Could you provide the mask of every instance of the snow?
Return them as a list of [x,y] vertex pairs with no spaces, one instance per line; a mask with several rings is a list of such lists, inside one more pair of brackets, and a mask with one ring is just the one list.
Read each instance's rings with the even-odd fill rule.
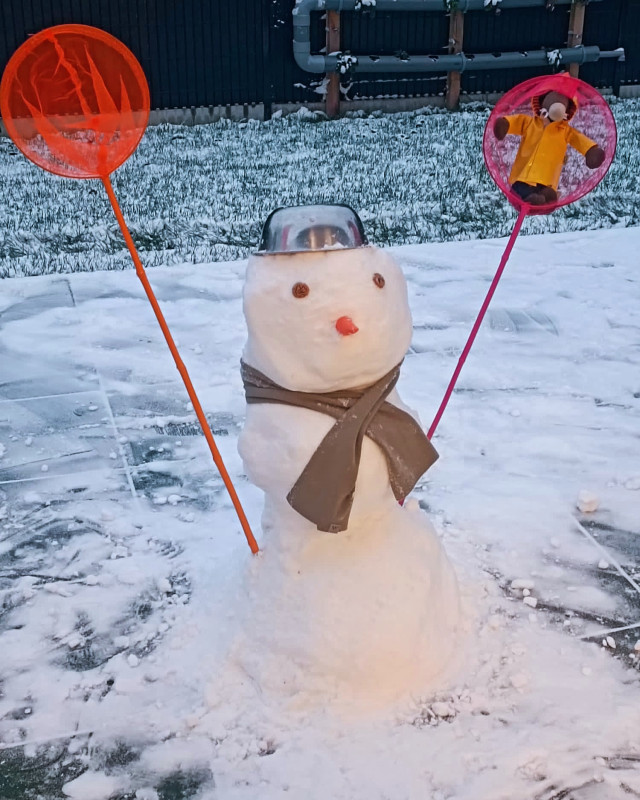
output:
[[583,513],[593,513],[598,509],[600,502],[598,496],[588,490],[581,490],[578,495],[576,506]]
[[[434,441],[442,456],[413,495],[435,527],[458,574],[465,624],[455,663],[434,691],[359,709],[304,703],[262,684],[233,659],[239,612],[269,621],[273,640],[288,638],[267,598],[253,596],[246,576],[264,562],[268,544],[260,531],[261,493],[246,480],[236,446],[245,411],[238,364],[246,334],[240,303],[246,263],[184,264],[150,274],[264,554],[252,557],[201,436],[195,435],[195,417],[133,271],[17,279],[0,283],[0,439],[6,449],[0,465],[0,767],[5,781],[61,756],[55,796],[162,798],[179,786],[184,796],[239,800],[279,798],[517,800],[624,798],[640,790],[638,672],[638,449],[640,308],[637,304],[639,228],[521,237]],[[403,398],[428,424],[437,407],[505,244],[502,239],[398,247],[392,250],[407,278],[415,328],[398,387]],[[599,498],[599,508],[582,518],[574,503],[585,488]]]
[[120,780],[101,773],[86,772],[78,778],[64,785],[63,790],[64,794],[72,800],[107,800],[117,792],[120,786]]

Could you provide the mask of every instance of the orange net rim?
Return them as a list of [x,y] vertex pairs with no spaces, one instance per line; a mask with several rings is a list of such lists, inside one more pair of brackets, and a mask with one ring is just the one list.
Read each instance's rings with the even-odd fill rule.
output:
[[[19,68],[26,55],[33,51],[44,41],[51,40],[52,36],[63,34],[73,34],[99,40],[122,56],[131,69],[143,95],[143,107],[140,111],[143,121],[140,127],[140,136],[134,141],[119,163],[111,171],[115,170],[131,156],[136,149],[147,127],[150,113],[150,94],[146,76],[137,58],[126,45],[113,35],[99,28],[81,24],[69,23],[46,28],[31,36],[14,52],[6,66],[0,82],[0,117],[10,138],[27,159],[34,163],[28,150],[22,143],[22,138],[19,134],[10,111],[9,101],[11,94],[11,89]],[[98,174],[72,176],[76,179],[98,179],[104,177]],[[61,175],[53,168],[39,162],[37,166],[53,174]]]

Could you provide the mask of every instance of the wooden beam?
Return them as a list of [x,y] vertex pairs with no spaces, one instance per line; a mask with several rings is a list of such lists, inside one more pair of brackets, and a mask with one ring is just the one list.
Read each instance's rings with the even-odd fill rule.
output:
[[271,47],[271,4],[270,0],[262,0],[263,21],[262,32],[262,52],[263,86],[263,120],[270,120],[272,116],[273,104],[273,93]]
[[[457,54],[462,51],[463,45],[464,13],[458,10],[450,12],[448,54]],[[461,85],[461,73],[456,71],[447,73],[445,104],[446,108],[450,110],[458,109]]]
[[[335,118],[339,116],[340,108],[340,74],[336,72],[332,72],[327,75],[327,91],[325,97],[325,109],[326,113],[329,118]],[[336,11],[327,11],[326,16],[326,50],[328,54],[340,51],[340,13]]]
[[[585,13],[585,3],[580,0],[574,0],[570,9],[569,22],[568,39],[567,43],[568,47],[580,46],[582,42]],[[578,77],[579,71],[579,64],[569,64],[569,73],[574,77]]]

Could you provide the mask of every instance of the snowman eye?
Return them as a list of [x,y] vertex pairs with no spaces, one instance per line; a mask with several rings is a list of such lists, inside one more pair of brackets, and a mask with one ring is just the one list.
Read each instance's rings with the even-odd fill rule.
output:
[[297,282],[292,288],[292,293],[295,298],[303,298],[308,295],[310,290],[308,285],[301,282]]
[[385,285],[385,281],[384,277],[380,274],[379,273],[375,273],[373,277],[373,281],[375,285],[379,288],[383,288]]

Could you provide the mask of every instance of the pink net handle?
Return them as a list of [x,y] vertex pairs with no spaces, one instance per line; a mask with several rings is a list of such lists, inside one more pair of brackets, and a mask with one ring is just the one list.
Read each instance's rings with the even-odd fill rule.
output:
[[[538,206],[529,206],[529,214],[545,214],[581,198],[593,189],[605,176],[614,158],[617,139],[615,120],[607,103],[600,93],[588,84],[578,79],[569,79],[572,93],[577,99],[577,111],[569,121],[570,125],[602,148],[605,155],[603,163],[594,170],[586,167],[585,156],[568,146],[557,190],[558,198],[554,203]],[[554,89],[553,79],[562,80],[561,76],[541,76],[521,83],[505,94],[494,108],[486,125],[483,140],[483,154],[487,168],[493,179],[509,200],[519,211],[525,202],[510,188],[509,177],[520,143],[520,136],[509,134],[501,141],[494,135],[494,124],[499,117],[521,114],[533,116],[532,98]]]

